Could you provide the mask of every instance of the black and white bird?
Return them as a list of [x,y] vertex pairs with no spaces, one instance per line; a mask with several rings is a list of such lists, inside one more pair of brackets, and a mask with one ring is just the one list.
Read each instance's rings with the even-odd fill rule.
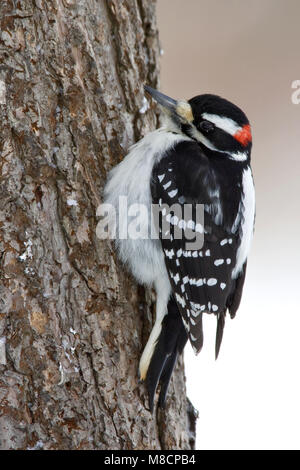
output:
[[[159,406],[164,405],[171,376],[177,357],[182,352],[188,338],[196,354],[201,350],[203,344],[202,313],[214,313],[217,318],[216,347],[215,353],[217,358],[221,344],[226,312],[234,317],[240,303],[245,277],[248,254],[253,234],[255,213],[255,196],[250,161],[252,141],[250,124],[244,112],[237,106],[218,96],[210,94],[199,95],[189,100],[175,100],[146,85],[145,90],[165,111],[166,122],[164,126],[147,135],[131,148],[127,156],[110,173],[105,189],[105,203],[110,204],[118,214],[120,197],[126,197],[127,207],[138,204],[148,209],[139,213],[139,227],[144,236],[123,236],[128,230],[126,217],[117,217],[117,234],[116,243],[118,255],[139,283],[154,287],[157,295],[155,323],[140,360],[139,370],[140,378],[146,381],[149,397],[150,410],[153,409],[155,392],[160,382]],[[157,237],[149,236],[150,219],[155,204],[161,209],[160,223],[156,229]],[[202,235],[203,246],[196,248],[186,248],[190,239],[187,235],[188,228],[195,236]],[[184,212],[184,206],[189,205],[192,209],[188,218],[170,210],[174,204]],[[204,208],[203,221],[198,221],[195,208],[199,205]],[[169,223],[169,230],[164,230],[162,220]],[[175,229],[181,229],[182,237],[175,236]]]

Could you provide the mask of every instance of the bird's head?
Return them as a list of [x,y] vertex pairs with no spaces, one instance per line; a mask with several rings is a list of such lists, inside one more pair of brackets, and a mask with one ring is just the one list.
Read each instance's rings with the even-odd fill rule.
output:
[[251,130],[249,122],[243,111],[238,107],[225,99],[215,95],[209,94],[205,94],[197,96],[187,101],[183,100],[175,100],[146,85],[145,90],[163,109],[176,127],[176,130],[190,137],[211,151],[226,155],[237,161],[249,161],[252,143]]

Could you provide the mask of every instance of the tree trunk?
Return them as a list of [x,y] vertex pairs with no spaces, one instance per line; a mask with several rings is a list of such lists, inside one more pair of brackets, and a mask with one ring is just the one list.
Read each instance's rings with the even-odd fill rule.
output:
[[157,125],[157,117],[144,100],[143,83],[158,86],[159,43],[155,20],[155,2],[147,0],[1,0],[0,116],[1,134],[1,223],[0,378],[0,449],[187,449],[193,447],[193,437],[190,433],[183,364],[180,360],[171,383],[166,410],[150,415],[144,386],[138,383],[138,362],[153,322],[153,294],[138,286],[117,261],[112,244],[96,238],[96,209],[100,203],[107,172],[125,156],[129,146]]

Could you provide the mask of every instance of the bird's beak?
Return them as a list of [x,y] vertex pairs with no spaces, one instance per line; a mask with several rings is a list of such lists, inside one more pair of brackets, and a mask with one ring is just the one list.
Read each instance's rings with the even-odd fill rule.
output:
[[149,86],[145,85],[144,88],[147,93],[159,104],[164,108],[171,112],[172,114],[176,111],[177,101],[152,88]]
[[190,105],[187,101],[182,100],[178,101],[154,89],[147,85],[145,85],[144,88],[147,93],[160,105],[167,111],[167,113],[174,117],[178,117],[181,122],[189,122],[193,121],[193,116],[192,109]]

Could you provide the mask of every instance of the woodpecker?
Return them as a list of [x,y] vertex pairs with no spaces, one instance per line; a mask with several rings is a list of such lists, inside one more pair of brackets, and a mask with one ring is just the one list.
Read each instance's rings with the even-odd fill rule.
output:
[[[127,156],[110,172],[104,193],[104,202],[118,211],[120,197],[126,197],[128,207],[134,204],[142,205],[148,209],[139,216],[139,225],[147,231],[155,205],[162,209],[156,231],[157,237],[132,237],[116,236],[116,246],[119,257],[139,283],[152,287],[156,290],[156,320],[140,360],[139,369],[140,378],[145,381],[148,390],[150,411],[153,410],[155,393],[160,383],[159,406],[164,407],[170,380],[178,355],[182,353],[188,338],[196,354],[200,352],[203,344],[202,317],[204,313],[217,315],[215,354],[217,359],[222,339],[226,313],[234,317],[240,304],[246,271],[247,259],[254,229],[255,209],[255,195],[250,160],[252,141],[250,124],[245,114],[239,107],[216,95],[204,94],[196,96],[189,100],[175,100],[146,85],[144,90],[164,109],[165,123],[162,127],[148,134],[131,148]],[[187,248],[187,242],[192,238],[187,236],[188,229],[196,236],[202,234],[201,247]],[[125,233],[127,229],[126,217],[116,217],[117,234]],[[187,204],[191,209],[187,219],[171,210],[174,205],[183,209]],[[203,209],[203,220],[198,221],[195,208],[199,204]],[[169,222],[169,230],[163,229],[163,220]],[[181,229],[181,237],[175,236],[175,229]]]

